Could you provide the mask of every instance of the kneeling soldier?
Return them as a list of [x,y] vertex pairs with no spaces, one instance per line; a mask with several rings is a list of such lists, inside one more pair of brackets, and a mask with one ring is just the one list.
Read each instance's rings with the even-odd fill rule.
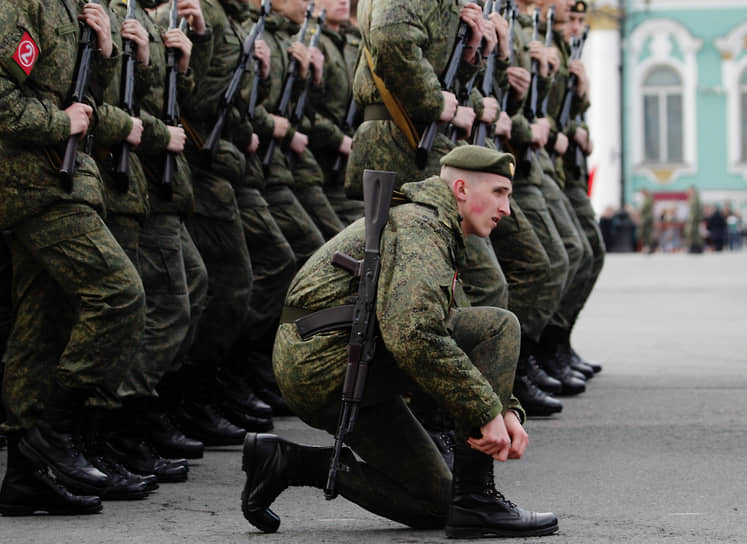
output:
[[[551,534],[559,528],[553,513],[535,513],[519,509],[494,489],[493,462],[522,457],[529,439],[521,424],[525,413],[511,393],[520,342],[519,323],[512,313],[495,307],[470,307],[456,273],[465,257],[465,235],[488,236],[500,219],[508,214],[514,164],[513,156],[474,146],[462,146],[443,156],[441,175],[400,187],[403,203],[392,209],[380,240],[380,266],[375,311],[381,339],[372,362],[354,429],[344,437],[349,449],[343,449],[336,487],[341,495],[372,512],[416,528],[446,527],[447,536],[467,538],[486,536],[525,536]],[[348,271],[331,263],[337,251],[356,257],[364,255],[365,220],[358,220],[318,250],[300,270],[291,284],[273,352],[274,370],[284,398],[295,413],[309,425],[335,433],[346,366],[349,331],[329,329],[319,311],[347,304],[357,288]],[[242,510],[248,521],[264,532],[277,531],[280,521],[269,506],[288,485],[326,486],[332,448],[301,446],[269,434],[250,434],[245,437],[243,467],[248,477],[242,496]],[[455,418],[457,438],[453,478],[436,447],[400,396],[415,385],[434,398]]]

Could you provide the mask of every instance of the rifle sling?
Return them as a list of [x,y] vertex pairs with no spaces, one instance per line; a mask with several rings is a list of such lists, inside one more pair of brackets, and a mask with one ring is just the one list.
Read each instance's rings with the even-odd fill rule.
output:
[[312,336],[319,333],[349,329],[352,325],[354,305],[349,304],[313,311],[303,308],[284,306],[281,314],[280,323],[295,323],[299,335],[304,341],[309,339]]
[[402,104],[387,88],[384,82],[374,71],[373,60],[369,51],[365,46],[363,48],[372,77],[391,119],[403,133],[413,149],[417,149],[420,138],[413,123]]

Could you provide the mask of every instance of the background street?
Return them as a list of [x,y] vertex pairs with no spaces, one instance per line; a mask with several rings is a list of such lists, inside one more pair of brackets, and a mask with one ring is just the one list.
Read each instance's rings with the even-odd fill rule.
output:
[[[609,254],[602,275],[574,333],[574,345],[584,357],[602,362],[604,371],[588,383],[587,392],[577,397],[563,399],[564,411],[556,417],[526,423],[531,442],[524,459],[496,465],[497,486],[509,499],[528,509],[557,512],[561,530],[555,536],[523,540],[546,543],[747,543],[747,251],[691,256],[683,254]],[[77,517],[0,518],[0,543],[75,543],[304,543],[447,542],[442,531],[414,531],[375,516],[342,499],[326,502],[320,489],[298,488],[287,490],[273,505],[283,522],[278,533],[265,536],[246,523],[239,510],[242,482],[240,446],[208,451],[204,459],[193,462],[188,483],[164,485],[146,501],[107,502],[101,515]],[[276,432],[293,440],[329,445],[332,438],[310,429],[295,418],[276,419]],[[0,473],[4,473],[6,454],[0,452]]]

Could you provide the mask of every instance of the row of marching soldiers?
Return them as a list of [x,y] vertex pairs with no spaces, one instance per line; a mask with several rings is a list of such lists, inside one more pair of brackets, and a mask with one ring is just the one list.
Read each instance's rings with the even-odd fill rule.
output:
[[[271,364],[273,339],[287,288],[295,272],[318,247],[362,214],[360,183],[362,168],[397,169],[400,183],[427,176],[418,164],[390,168],[384,145],[378,153],[375,131],[353,130],[360,124],[377,127],[388,113],[365,96],[366,74],[371,74],[347,0],[264,0],[177,0],[163,5],[153,0],[112,0],[110,4],[30,1],[20,6],[1,0],[4,39],[0,56],[0,226],[5,232],[13,272],[12,323],[5,353],[2,391],[9,462],[0,492],[0,514],[21,515],[37,512],[80,514],[101,511],[101,500],[143,499],[161,483],[187,480],[189,459],[201,458],[205,446],[240,444],[246,432],[272,429],[272,416],[289,414],[274,382]],[[513,310],[522,323],[522,345],[514,391],[529,415],[551,415],[563,407],[552,394],[578,395],[597,368],[583,362],[570,346],[570,332],[601,268],[604,252],[585,190],[585,157],[591,145],[581,115],[587,107],[587,78],[579,61],[585,2],[573,2],[573,17],[556,17],[558,32],[546,32],[550,1],[542,1],[534,22],[527,2],[489,2],[484,14],[494,21],[497,66],[493,96],[480,96],[477,83],[451,120],[461,130],[455,139],[471,142],[473,122],[490,127],[487,140],[518,155],[510,222],[503,220],[490,238],[502,274],[483,274],[488,287],[473,290],[474,302]],[[448,455],[439,411],[414,394],[411,405]],[[70,169],[69,149],[78,151]]]

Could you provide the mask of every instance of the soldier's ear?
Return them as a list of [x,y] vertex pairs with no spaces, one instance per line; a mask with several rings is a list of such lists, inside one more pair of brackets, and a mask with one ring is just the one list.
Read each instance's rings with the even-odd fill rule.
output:
[[458,202],[459,201],[465,201],[467,197],[466,195],[467,191],[467,185],[466,181],[462,178],[456,178],[452,183],[452,190]]

